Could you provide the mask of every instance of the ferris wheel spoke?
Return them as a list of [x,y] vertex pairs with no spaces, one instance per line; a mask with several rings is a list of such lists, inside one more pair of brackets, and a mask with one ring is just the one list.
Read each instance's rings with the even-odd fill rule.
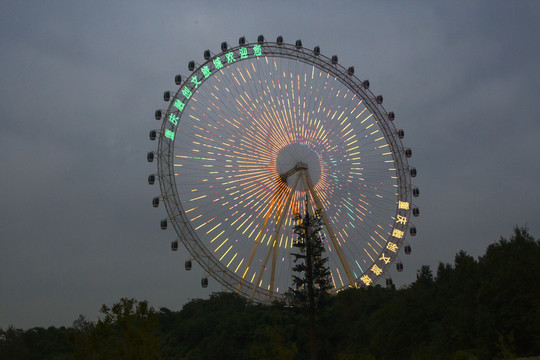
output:
[[[279,187],[275,192],[271,200],[270,201],[270,205],[266,211],[266,214],[263,223],[260,228],[256,238],[253,245],[251,252],[242,275],[242,279],[244,279],[251,266],[253,259],[257,249],[261,242],[261,239],[267,226],[268,221],[272,213],[275,204],[277,212],[279,210],[284,189],[284,187]],[[243,283],[242,282],[238,284],[237,290],[240,291]]]
[[[278,216],[278,220],[273,234],[270,241],[270,246],[269,246],[265,257],[261,265],[260,271],[258,273],[254,285],[255,285],[250,296],[252,300],[255,293],[256,288],[260,286],[260,283],[268,261],[269,257],[271,253],[277,245],[277,241],[281,227],[285,218],[288,213],[292,197],[295,191],[299,181],[300,176],[298,176],[284,204],[285,207]],[[272,270],[271,280],[274,277],[275,267],[273,266],[271,272]],[[273,294],[274,291],[273,286],[275,284],[271,284],[270,290]]]
[[304,181],[311,194],[314,201],[319,211],[324,224],[328,234],[332,242],[333,246],[337,253],[339,259],[345,271],[348,280],[350,285],[354,287],[356,286],[355,278],[354,278],[350,267],[344,255],[340,245],[335,234],[330,221],[328,217],[321,201],[318,195],[314,190],[308,173],[306,168],[303,173],[304,173]]

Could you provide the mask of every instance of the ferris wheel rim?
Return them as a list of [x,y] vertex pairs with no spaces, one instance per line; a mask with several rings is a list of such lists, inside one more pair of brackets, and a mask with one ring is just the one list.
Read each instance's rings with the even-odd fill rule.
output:
[[[334,75],[336,80],[350,89],[365,101],[365,105],[376,117],[387,142],[392,150],[392,156],[397,162],[399,200],[412,203],[410,176],[407,171],[409,167],[405,153],[405,149],[400,139],[395,135],[396,129],[392,122],[387,119],[389,113],[385,109],[381,103],[377,103],[377,97],[350,71],[332,59],[314,51],[292,44],[273,42],[259,42],[254,44],[243,44],[223,51],[210,57],[191,72],[190,76],[186,77],[172,98],[165,114],[166,117],[174,112],[173,100],[182,99],[188,104],[190,99],[182,95],[182,90],[194,75],[201,86],[209,77],[199,77],[203,68],[213,63],[216,58],[220,59],[228,53],[234,53],[243,48],[254,50],[254,46],[260,45],[261,52],[259,56],[278,57],[302,62]],[[177,189],[176,178],[172,167],[173,159],[174,140],[170,141],[165,136],[168,124],[165,118],[162,122],[159,138],[158,153],[158,175],[161,192],[170,219],[179,236],[179,240],[183,243],[195,260],[199,263],[221,283],[231,290],[236,291],[240,288],[240,292],[244,294],[255,292],[254,301],[263,301],[278,294],[260,287],[231,272],[229,268],[215,258],[199,237],[186,215],[182,203],[175,189]],[[251,56],[246,58],[235,58],[238,62],[255,58]],[[358,275],[354,284],[347,284],[355,286],[360,283]],[[397,257],[397,251],[391,262]],[[382,272],[387,270],[387,265]]]

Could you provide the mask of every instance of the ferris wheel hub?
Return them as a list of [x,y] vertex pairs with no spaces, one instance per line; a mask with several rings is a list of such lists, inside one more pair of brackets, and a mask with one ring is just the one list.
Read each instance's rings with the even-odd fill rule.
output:
[[[315,187],[321,176],[321,164],[323,160],[315,148],[315,147],[310,144],[303,142],[298,142],[287,145],[279,151],[276,160],[276,170],[282,180],[287,186],[291,187],[294,180],[291,176],[296,172],[300,170],[309,170],[310,176]],[[299,190],[303,191],[303,187],[301,184],[298,189]]]

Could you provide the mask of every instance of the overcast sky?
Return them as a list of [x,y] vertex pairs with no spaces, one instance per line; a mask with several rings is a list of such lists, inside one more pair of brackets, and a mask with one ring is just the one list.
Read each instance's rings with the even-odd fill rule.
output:
[[533,237],[540,237],[540,120],[540,46],[540,1],[364,1],[309,2],[305,1],[191,1],[135,2],[0,1],[0,112],[1,195],[0,234],[0,327],[69,326],[81,313],[96,321],[100,306],[128,297],[149,301],[153,306],[180,310],[184,302],[222,289],[214,280],[206,290],[199,285],[204,272],[198,265],[189,273],[183,269],[187,251],[170,252],[170,242],[175,236],[171,230],[161,231],[158,223],[165,215],[165,208],[152,209],[151,198],[158,195],[158,187],[147,185],[147,175],[156,171],[156,164],[146,162],[146,153],[157,146],[148,140],[148,132],[159,125],[153,118],[154,110],[163,106],[162,91],[174,88],[174,74],[188,74],[187,62],[202,59],[205,48],[217,53],[222,40],[235,45],[241,35],[253,43],[260,33],[270,40],[281,34],[288,43],[300,39],[307,48],[319,45],[324,55],[338,54],[342,65],[355,67],[357,77],[370,79],[373,91],[384,95],[385,107],[396,112],[396,126],[405,130],[404,144],[414,150],[410,163],[419,170],[414,182],[422,194],[416,201],[422,214],[415,221],[419,236],[408,238],[414,252],[401,256],[406,271],[391,274],[396,284],[405,285],[414,281],[418,267],[452,261],[461,248],[476,257],[482,255],[488,245],[510,235],[515,225],[527,225]]

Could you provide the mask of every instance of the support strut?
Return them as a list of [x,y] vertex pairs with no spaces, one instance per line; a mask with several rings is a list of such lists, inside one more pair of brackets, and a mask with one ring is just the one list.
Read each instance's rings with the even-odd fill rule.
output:
[[330,221],[328,217],[320,199],[317,194],[314,190],[309,176],[306,169],[304,173],[305,180],[304,180],[320,213],[321,217],[335,249],[339,259],[345,271],[347,278],[351,287],[356,287],[355,279],[345,257],[343,253],[340,245],[334,232]]
[[[284,205],[285,207],[281,213],[270,241],[271,246],[268,247],[268,250],[262,264],[259,272],[254,283],[253,289],[250,296],[250,300],[252,300],[256,291],[259,286],[262,276],[264,272],[270,255],[274,248],[277,247],[277,241],[281,227],[286,216],[288,212],[292,197],[296,189],[300,176],[298,176],[295,181],[294,185],[291,190]],[[273,293],[273,283],[270,290]],[[271,270],[274,272],[274,269]]]

